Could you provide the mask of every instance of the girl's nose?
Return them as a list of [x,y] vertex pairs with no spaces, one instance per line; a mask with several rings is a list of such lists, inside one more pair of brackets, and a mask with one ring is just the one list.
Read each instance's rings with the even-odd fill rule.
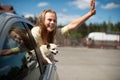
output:
[[57,22],[54,20],[50,20],[52,21],[50,22],[55,24]]
[[52,23],[54,23],[53,19],[51,22]]

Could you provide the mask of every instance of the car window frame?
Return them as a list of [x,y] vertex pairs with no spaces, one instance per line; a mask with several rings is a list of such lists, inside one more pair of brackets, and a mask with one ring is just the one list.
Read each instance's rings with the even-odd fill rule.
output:
[[[29,38],[30,36],[32,40],[34,44],[33,43],[34,48],[38,61],[40,65],[39,64],[40,75],[43,75],[44,73],[44,64],[43,66],[42,62],[41,58],[42,59],[41,57],[43,57],[39,54],[41,53],[39,49],[36,45],[35,41],[30,31],[30,29],[29,29],[27,24],[32,25],[30,26],[34,26],[32,23],[27,20],[20,17],[18,17],[14,16],[14,17],[7,18],[6,22],[3,24],[3,27],[1,32],[1,36],[0,37],[4,38],[2,39],[4,40],[0,40],[2,41],[0,42],[2,46],[4,42],[4,41],[6,37],[7,36],[2,35],[5,34],[7,35],[9,30],[14,23],[20,22],[24,24],[25,28],[28,32]],[[3,32],[5,33],[2,33]],[[1,47],[1,46],[0,45],[0,47]]]
[[26,29],[30,36],[29,36],[31,40],[32,38],[31,42],[32,40],[33,44],[35,47],[34,46],[35,50],[36,56],[38,60],[40,66],[39,67],[41,74],[42,76],[44,72],[44,65],[42,63],[42,56],[39,48],[36,43],[34,39],[28,26],[25,22],[24,24],[26,27]]

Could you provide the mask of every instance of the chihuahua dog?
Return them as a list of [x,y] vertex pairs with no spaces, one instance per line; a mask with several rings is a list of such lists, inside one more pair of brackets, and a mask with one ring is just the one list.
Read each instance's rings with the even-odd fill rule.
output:
[[56,55],[58,53],[57,46],[56,44],[51,43],[46,45],[41,45],[40,47],[41,53],[44,59],[50,64],[54,63],[52,62],[57,62],[57,60],[55,60],[54,55]]

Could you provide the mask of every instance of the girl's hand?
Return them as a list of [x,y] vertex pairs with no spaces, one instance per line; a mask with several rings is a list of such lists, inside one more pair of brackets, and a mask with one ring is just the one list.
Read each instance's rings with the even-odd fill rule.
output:
[[91,15],[95,15],[96,14],[95,5],[95,0],[91,0],[90,7],[90,9]]

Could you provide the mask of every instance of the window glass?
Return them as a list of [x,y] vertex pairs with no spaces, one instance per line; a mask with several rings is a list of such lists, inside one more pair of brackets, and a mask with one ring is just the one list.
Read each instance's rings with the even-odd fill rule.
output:
[[35,52],[31,43],[31,41],[27,32],[25,29],[23,24],[21,23],[15,23],[15,25],[14,23],[8,32],[8,35],[4,35],[6,36],[2,49],[0,51],[0,55],[1,53],[0,58],[0,80],[38,80],[40,75],[38,68],[38,63],[36,57]]

